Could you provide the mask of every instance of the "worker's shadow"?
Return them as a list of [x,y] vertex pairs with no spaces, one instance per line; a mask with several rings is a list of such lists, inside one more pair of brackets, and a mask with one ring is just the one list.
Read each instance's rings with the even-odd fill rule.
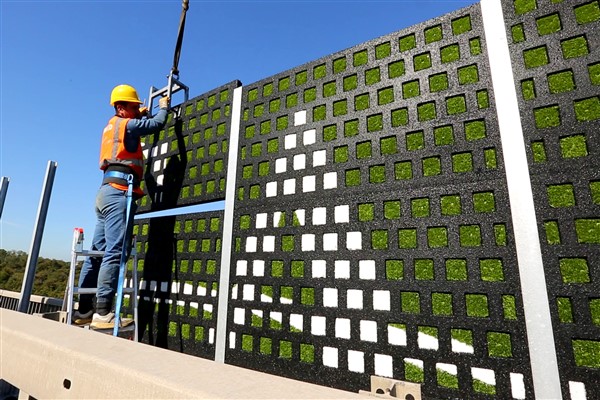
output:
[[[147,343],[164,348],[168,348],[170,304],[171,291],[173,279],[177,280],[176,254],[177,254],[175,228],[176,216],[152,217],[149,222],[147,242],[144,260],[143,277],[144,284],[139,293],[138,314],[138,337],[144,342],[147,333]],[[178,153],[170,156],[163,172],[162,184],[158,184],[151,172],[153,161],[150,151],[146,166],[145,177],[146,186],[151,203],[151,211],[156,211],[174,208],[177,204],[185,174],[187,163],[187,154],[182,133],[182,121],[178,118],[174,125],[177,144]],[[153,146],[160,145],[157,132],[153,139]]]

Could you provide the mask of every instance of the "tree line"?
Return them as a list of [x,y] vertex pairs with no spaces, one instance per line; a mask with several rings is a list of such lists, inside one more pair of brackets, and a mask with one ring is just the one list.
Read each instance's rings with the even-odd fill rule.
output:
[[[32,294],[62,299],[64,295],[70,268],[70,263],[66,261],[39,257],[38,259]],[[28,256],[27,252],[0,249],[0,289],[17,292],[21,291]]]

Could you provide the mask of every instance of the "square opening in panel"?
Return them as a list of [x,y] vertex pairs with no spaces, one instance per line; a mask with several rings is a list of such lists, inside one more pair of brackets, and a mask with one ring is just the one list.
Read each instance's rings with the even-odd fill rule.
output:
[[351,322],[349,319],[341,318],[336,318],[335,323],[335,336],[338,338],[346,339],[350,339],[351,335]]
[[294,114],[294,126],[297,126],[306,124],[307,120],[307,114],[306,110],[301,110],[303,111],[299,111]]
[[326,165],[326,150],[321,150],[313,152],[313,167]]
[[307,145],[314,144],[316,141],[316,131],[315,129],[311,129],[303,132],[303,145]]
[[359,351],[348,350],[348,367],[349,371],[361,373],[365,372],[364,371],[364,353]]
[[284,181],[284,186],[283,193],[284,195],[288,195],[295,194],[296,190],[296,179],[292,178],[293,179],[288,179]]
[[337,251],[338,249],[338,234],[336,233],[325,233],[327,234],[323,234],[323,250],[326,251]]
[[277,182],[275,181],[271,182],[268,182],[266,185],[266,197],[273,197],[277,196]]
[[360,279],[371,280],[375,280],[376,276],[375,260],[360,260],[359,263],[359,277]]
[[313,209],[312,217],[312,221],[313,225],[325,225],[326,223],[327,209],[324,207],[318,207]]
[[287,159],[285,158],[280,158],[275,161],[275,172],[278,173],[282,173],[286,172],[287,168]]
[[312,260],[311,267],[312,265],[311,271],[312,269],[312,277],[315,278],[325,278],[326,276],[326,261],[324,260]]
[[301,237],[301,245],[302,251],[315,251],[315,235],[313,234],[303,234]]
[[347,308],[352,309],[363,309],[363,292],[362,290],[354,289],[351,289],[347,290]]
[[311,333],[314,335],[321,336],[325,336],[326,332],[326,317],[320,316],[312,316],[311,319]]
[[285,135],[284,146],[284,148],[287,150],[291,149],[296,148],[297,144],[296,142],[297,140],[297,135],[295,134]]
[[349,222],[349,206],[347,205],[341,205],[339,206],[335,206],[334,211],[335,209],[335,223],[345,223]]
[[294,170],[301,170],[306,168],[306,155],[304,154],[298,154],[293,157],[293,166]]
[[326,307],[330,307],[337,308],[338,306],[338,289],[334,288],[324,288],[323,291],[323,306]]
[[327,346],[323,347],[323,365],[328,367],[337,368],[338,368],[338,348],[326,347]]
[[337,188],[337,172],[333,171],[335,172],[329,172],[324,174],[323,179],[323,188],[326,189],[332,189]]
[[[253,263],[253,276],[264,276],[265,264],[264,260],[254,260]],[[273,246],[274,244],[274,237],[272,237],[273,239]]]
[[360,338],[362,341],[377,342],[377,325],[376,321],[360,320]]
[[311,175],[303,177],[302,182],[302,188],[303,192],[307,193],[308,192],[314,192],[316,189],[316,178],[314,175]]
[[390,292],[386,290],[373,290],[373,309],[376,310],[390,311]]
[[336,260],[335,263],[335,278],[338,279],[349,279],[350,277],[350,262],[347,260]]

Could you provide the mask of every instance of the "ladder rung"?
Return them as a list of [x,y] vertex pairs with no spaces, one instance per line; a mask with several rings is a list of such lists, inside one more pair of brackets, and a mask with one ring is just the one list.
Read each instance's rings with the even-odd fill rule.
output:
[[82,250],[80,251],[75,251],[74,253],[79,256],[92,257],[100,257],[104,255],[104,251],[90,250]]
[[[84,288],[74,287],[73,289],[73,293],[76,294],[96,294],[97,290],[97,288]],[[133,293],[134,289],[135,288],[123,288],[123,293]]]

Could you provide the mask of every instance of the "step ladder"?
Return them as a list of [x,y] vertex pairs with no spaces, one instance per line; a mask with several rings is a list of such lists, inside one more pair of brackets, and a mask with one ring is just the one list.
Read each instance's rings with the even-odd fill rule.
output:
[[[115,328],[108,330],[95,330],[104,333],[111,333],[115,336],[131,338],[135,341],[138,341],[138,289],[136,235],[132,235],[130,259],[133,256],[133,263],[131,285],[127,287],[125,285],[127,278],[125,271],[127,259],[120,267],[120,273],[116,296],[115,315]],[[104,251],[88,250],[84,250],[83,247],[84,236],[82,228],[75,228],[73,235],[71,263],[67,287],[65,295],[66,311],[66,323],[72,325],[72,320],[74,300],[74,295],[79,294],[96,294],[98,288],[83,288],[75,286],[75,278],[78,261],[80,258],[93,257],[103,257]],[[122,301],[124,294],[129,294],[129,301],[133,309],[134,323],[126,327],[119,327]],[[89,329],[89,325],[84,327]]]

